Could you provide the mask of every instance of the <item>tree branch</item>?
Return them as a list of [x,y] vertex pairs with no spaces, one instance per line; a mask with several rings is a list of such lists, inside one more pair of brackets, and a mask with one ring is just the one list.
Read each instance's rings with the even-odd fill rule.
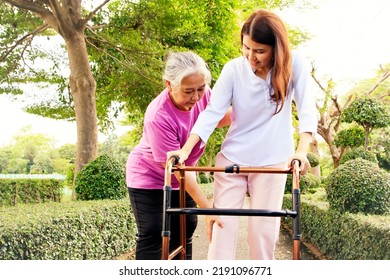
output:
[[[119,47],[100,35],[97,34],[94,30],[95,30],[97,26],[89,26],[88,24],[86,28],[96,37],[88,36],[92,39],[100,42],[104,44],[108,45],[113,48],[121,54],[125,59],[127,56],[124,51],[131,52],[135,55],[139,54],[140,53],[148,55],[153,55],[153,53],[148,53],[144,51],[141,52],[137,50],[137,51],[121,47]],[[103,25],[102,28],[104,27]]]
[[390,76],[390,70],[386,70],[382,75],[381,77],[373,87],[364,94],[365,95],[369,95],[383,82]]
[[[28,10],[38,15],[43,16],[43,15],[47,16],[51,15],[51,12],[40,5],[32,1],[18,0],[3,0],[13,6],[18,7],[18,8]],[[47,4],[47,1],[42,1],[36,1],[38,2],[42,2],[43,4]]]
[[[57,32],[61,34],[55,18],[52,12],[48,9],[50,6],[50,4],[48,0],[40,0],[33,2],[34,1],[12,0],[3,0],[13,6],[18,7],[16,8],[27,10],[33,13],[42,19],[52,28]],[[45,6],[49,7],[47,8],[43,7]]]
[[317,69],[315,67],[313,62],[311,63],[312,65],[311,75],[314,80],[320,88],[324,93],[327,93],[327,91],[322,85],[318,79],[316,78],[315,73]]
[[[131,63],[127,63],[120,60],[116,57],[112,55],[105,50],[101,49],[97,46],[87,39],[86,38],[86,42],[96,49],[102,52],[113,59],[114,60],[118,63],[126,68],[136,70],[138,74],[147,80],[152,82],[154,81],[147,76],[148,75],[143,74],[140,70],[135,68],[134,66],[129,66],[133,64]],[[125,54],[121,50],[117,49],[116,50],[120,53],[126,58]]]
[[379,96],[378,97],[379,100],[384,98],[388,96],[390,96],[390,91],[389,91],[383,95]]
[[15,44],[11,46],[9,50],[4,53],[0,58],[0,62],[3,62],[10,53],[12,53],[13,50],[24,42],[28,40],[30,40],[36,35],[41,32],[45,30],[49,27],[48,24],[43,24],[33,31],[27,34],[15,42]]
[[106,0],[101,4],[88,14],[86,18],[83,20],[85,23],[86,24],[99,10],[109,2],[112,0]]
[[340,115],[342,111],[338,102],[337,97],[331,97],[331,101],[332,100],[334,105],[335,105],[336,110],[339,112]]

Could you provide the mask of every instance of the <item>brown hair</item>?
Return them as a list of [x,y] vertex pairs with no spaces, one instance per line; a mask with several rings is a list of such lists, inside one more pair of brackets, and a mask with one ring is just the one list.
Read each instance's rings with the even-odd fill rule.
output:
[[274,90],[274,94],[270,96],[276,103],[275,115],[280,112],[284,104],[285,99],[288,93],[288,86],[292,73],[292,66],[289,41],[286,28],[282,20],[275,13],[265,10],[258,10],[251,14],[244,24],[241,31],[241,44],[243,41],[243,36],[248,35],[254,41],[261,44],[269,45],[273,47],[273,67],[271,79],[271,83]]

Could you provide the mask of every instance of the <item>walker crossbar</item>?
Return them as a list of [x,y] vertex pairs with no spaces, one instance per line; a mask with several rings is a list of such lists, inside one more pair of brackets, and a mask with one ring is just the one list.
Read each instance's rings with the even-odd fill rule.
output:
[[[167,160],[165,168],[164,194],[163,209],[162,250],[162,260],[168,260],[173,259],[176,255],[180,254],[180,259],[186,259],[186,215],[194,214],[201,215],[249,216],[287,217],[293,218],[292,228],[293,246],[293,259],[296,260],[300,259],[300,242],[301,238],[300,227],[300,197],[299,180],[300,172],[299,168],[300,162],[294,159],[291,164],[291,168],[286,169],[249,167],[234,165],[226,167],[213,167],[175,166],[178,162],[178,157],[174,156]],[[292,210],[253,209],[217,209],[195,208],[185,208],[185,171],[205,171],[210,172],[241,173],[262,173],[285,174],[292,174]],[[180,243],[179,247],[170,252],[169,246],[170,236],[170,215],[180,215]],[[171,177],[174,171],[180,171],[180,208],[171,208]]]
[[195,208],[171,208],[166,210],[166,213],[171,214],[184,214],[191,215],[189,214],[206,215],[213,215],[236,216],[258,216],[281,217],[293,217],[293,218],[297,216],[297,212],[292,211],[288,210],[282,210],[278,211],[274,210],[258,209],[217,209]]

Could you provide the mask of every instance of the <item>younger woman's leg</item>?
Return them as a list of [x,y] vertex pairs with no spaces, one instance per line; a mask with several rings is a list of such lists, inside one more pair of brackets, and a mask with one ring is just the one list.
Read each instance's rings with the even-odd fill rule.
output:
[[[238,174],[229,174],[221,172],[214,172],[214,208],[226,208],[241,209],[247,192],[247,182],[245,176]],[[224,224],[223,229],[216,225],[214,225],[212,235],[212,240],[209,246],[208,259],[212,260],[231,259],[235,259],[237,232],[239,221],[239,216],[219,216]],[[216,166],[228,166],[234,164],[228,160],[219,152],[216,159]]]
[[[250,197],[250,209],[259,209],[280,210],[282,206],[284,192],[287,175],[285,174],[277,174],[255,173],[249,175],[248,185]],[[248,217],[248,239],[250,258],[253,259],[272,260],[274,257],[274,252],[277,241],[279,237],[280,225],[280,217]],[[281,168],[286,168],[286,164],[280,164],[278,165],[268,166],[266,167]]]

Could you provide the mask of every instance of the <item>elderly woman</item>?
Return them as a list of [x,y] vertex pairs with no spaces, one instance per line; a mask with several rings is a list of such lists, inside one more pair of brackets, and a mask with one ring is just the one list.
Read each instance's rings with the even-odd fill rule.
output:
[[[199,115],[206,107],[210,99],[211,92],[209,85],[211,78],[210,72],[204,60],[193,52],[170,53],[167,59],[165,71],[163,77],[166,87],[149,105],[145,113],[144,120],[143,134],[139,144],[130,153],[126,167],[126,178],[131,204],[136,220],[138,231],[136,249],[136,260],[154,260],[161,259],[162,241],[161,233],[162,229],[163,195],[164,177],[166,153],[171,150],[180,149],[186,141],[193,126]],[[187,207],[211,208],[212,204],[198,186],[194,172],[186,172],[185,178],[186,200]],[[186,222],[186,259],[192,259],[192,236],[197,224],[197,215],[187,215]],[[171,218],[171,227],[170,250],[176,249],[179,245],[179,216],[174,214]],[[176,173],[172,179],[172,207],[179,207],[179,182],[178,177]],[[204,147],[196,145],[188,157],[186,164],[190,166],[195,165],[202,154]],[[223,225],[217,217],[209,216],[206,221],[208,225],[215,223]],[[227,114],[220,124],[225,125],[229,123],[229,117]]]

